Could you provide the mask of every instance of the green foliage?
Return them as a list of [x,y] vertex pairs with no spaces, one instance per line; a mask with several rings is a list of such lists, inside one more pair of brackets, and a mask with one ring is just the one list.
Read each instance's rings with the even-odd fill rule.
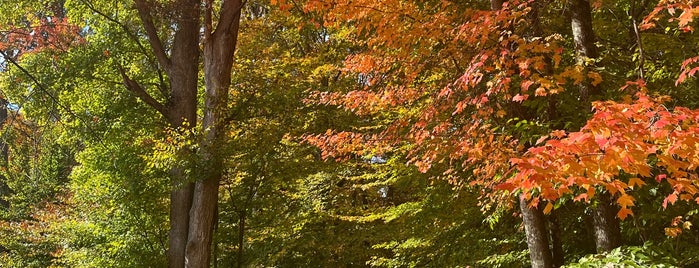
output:
[[589,255],[582,258],[576,263],[572,263],[565,266],[570,268],[605,267],[652,267],[656,268],[669,267],[678,267],[678,262],[662,249],[650,243],[647,243],[642,246],[633,246],[617,248],[607,253]]

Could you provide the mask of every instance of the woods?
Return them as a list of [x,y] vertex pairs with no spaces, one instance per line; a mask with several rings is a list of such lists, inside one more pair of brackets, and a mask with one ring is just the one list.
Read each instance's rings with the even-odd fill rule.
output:
[[699,102],[697,24],[699,5],[690,0],[567,1],[242,0],[49,0],[1,2],[0,34],[0,267],[597,267],[614,264],[635,267],[693,267],[699,263],[699,238],[695,226],[699,209]]

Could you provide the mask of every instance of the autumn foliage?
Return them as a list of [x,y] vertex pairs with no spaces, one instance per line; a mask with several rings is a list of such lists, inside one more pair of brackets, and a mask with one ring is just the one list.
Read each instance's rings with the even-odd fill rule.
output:
[[[645,93],[645,81],[628,82],[626,86],[642,88],[635,95],[626,89],[624,102],[602,101],[593,104],[594,114],[579,131],[554,131],[538,140],[537,146],[523,151],[517,136],[507,132],[509,120],[520,112],[518,104],[561,93],[585,82],[595,87],[603,82],[600,74],[577,64],[569,65],[562,63],[565,52],[562,36],[555,34],[544,35],[522,28],[534,9],[531,1],[508,1],[501,10],[491,11],[486,8],[464,8],[448,1],[441,1],[439,5],[425,6],[408,1],[310,1],[304,6],[308,11],[325,12],[328,25],[335,26],[350,21],[361,44],[371,48],[346,58],[346,71],[366,78],[362,87],[348,92],[318,92],[310,98],[318,103],[340,106],[361,116],[380,116],[393,111],[383,128],[340,132],[330,130],[326,133],[307,137],[307,141],[320,147],[324,157],[347,159],[348,155],[366,156],[399,148],[408,148],[409,162],[425,173],[435,165],[446,165],[441,174],[457,184],[466,182],[510,193],[524,192],[534,207],[546,200],[545,213],[551,211],[554,202],[563,196],[572,196],[574,200],[590,202],[599,191],[607,191],[615,197],[620,209],[617,215],[622,220],[633,213],[634,191],[649,183],[668,183],[672,189],[663,203],[663,208],[680,200],[699,203],[697,183],[699,111],[681,107],[665,106],[666,97],[653,97]],[[662,1],[646,18],[641,28],[652,28],[654,22],[667,16],[684,31],[693,31],[691,22],[698,9],[692,1]],[[677,83],[681,83],[699,70],[696,56],[683,61]],[[473,175],[467,179],[454,174],[465,171]]]
[[[665,199],[663,207],[674,203],[678,200],[699,202],[696,168],[699,167],[699,123],[699,111],[680,107],[670,110],[657,98],[652,98],[643,93],[637,93],[635,100],[626,103],[608,102],[599,102],[594,104],[596,112],[580,131],[567,133],[563,131],[553,131],[549,137],[545,136],[540,141],[550,138],[540,146],[530,148],[523,157],[513,158],[510,162],[516,166],[516,172],[500,189],[525,191],[528,196],[534,196],[534,204],[540,200],[554,201],[565,195],[575,195],[574,200],[590,201],[598,190],[603,189],[616,196],[620,210],[617,215],[622,219],[633,213],[630,208],[634,205],[633,190],[653,181],[660,183],[668,183],[673,190]],[[550,202],[545,210],[550,211],[551,206]]]

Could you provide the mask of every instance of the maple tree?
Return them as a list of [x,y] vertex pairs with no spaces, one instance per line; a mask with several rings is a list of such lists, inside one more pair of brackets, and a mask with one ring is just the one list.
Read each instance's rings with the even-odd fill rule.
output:
[[[544,147],[529,148],[524,156],[520,156],[521,149],[535,144],[534,140],[565,121],[584,122],[586,102],[595,94],[605,93],[595,90],[605,79],[589,62],[597,59],[593,38],[575,36],[576,47],[580,48],[577,64],[568,64],[564,38],[557,33],[531,32],[521,25],[530,18],[537,22],[543,9],[537,5],[524,1],[493,2],[493,6],[503,6],[492,11],[475,3],[461,5],[447,1],[425,4],[408,1],[308,1],[305,8],[325,14],[327,25],[350,27],[356,32],[356,41],[368,48],[346,59],[346,69],[358,76],[363,85],[349,92],[319,93],[312,97],[317,103],[340,106],[361,116],[379,118],[377,122],[389,122],[368,131],[328,131],[323,134],[306,136],[307,141],[320,147],[325,157],[338,159],[375,154],[385,154],[408,145],[408,160],[425,173],[437,163],[450,163],[439,176],[460,185],[466,175],[469,184],[514,193],[524,190],[522,212],[538,206],[539,200],[555,200],[580,188],[590,191],[577,196],[575,200],[591,201],[595,191],[607,191],[614,196],[621,209],[617,215],[624,220],[635,200],[626,192],[644,182],[638,178],[620,180],[620,173],[650,175],[650,162],[667,170],[669,165],[673,178],[671,184],[678,189],[668,196],[667,202],[674,202],[680,194],[684,200],[691,199],[696,192],[690,175],[695,167],[693,158],[695,127],[691,110],[679,107],[666,109],[669,114],[653,115],[659,111],[645,95],[639,95],[635,104],[624,107],[612,102],[595,103],[596,113],[579,131],[571,131],[565,139],[551,141]],[[665,146],[676,145],[689,151],[687,155],[679,155],[673,150],[669,152],[660,147],[633,149],[644,144],[662,144],[647,138],[654,135],[665,140]],[[610,138],[628,132],[624,127],[649,127],[660,116],[662,130],[650,128],[633,138]],[[569,86],[580,86],[580,104],[562,103],[570,94]],[[651,16],[668,3],[674,15],[674,8],[686,7],[688,1],[661,2]],[[573,23],[573,35],[584,31],[574,27],[591,27],[588,2],[588,19]],[[693,62],[691,58],[683,63],[680,81],[697,70],[686,66]],[[566,105],[584,109],[562,116],[557,108]],[[624,118],[636,125],[608,126],[610,120]],[[692,10],[679,15],[680,27],[686,27]],[[539,209],[549,214],[555,206],[551,201]],[[503,198],[501,191],[486,194],[492,199]],[[640,37],[635,40],[643,59],[643,47]],[[547,267],[551,259],[536,263],[532,265]],[[638,73],[643,77],[645,69],[641,59]],[[685,127],[671,132],[682,121]],[[544,123],[528,125],[528,119]],[[545,232],[537,230],[537,236],[547,236]],[[574,6],[574,20],[580,10]],[[683,138],[668,137],[670,132]],[[563,132],[554,132],[560,139]],[[549,244],[546,239],[538,243]]]

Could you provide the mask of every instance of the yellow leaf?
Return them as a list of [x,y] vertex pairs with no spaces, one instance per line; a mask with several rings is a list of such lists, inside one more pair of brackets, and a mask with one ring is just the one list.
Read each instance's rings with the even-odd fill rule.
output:
[[596,72],[590,72],[589,71],[588,76],[591,80],[591,84],[594,86],[595,86],[599,85],[602,81],[603,80],[600,74]]
[[673,238],[678,236],[678,235],[682,233],[682,229],[675,227],[667,227],[669,228],[665,228],[665,234],[668,236],[673,237]]

